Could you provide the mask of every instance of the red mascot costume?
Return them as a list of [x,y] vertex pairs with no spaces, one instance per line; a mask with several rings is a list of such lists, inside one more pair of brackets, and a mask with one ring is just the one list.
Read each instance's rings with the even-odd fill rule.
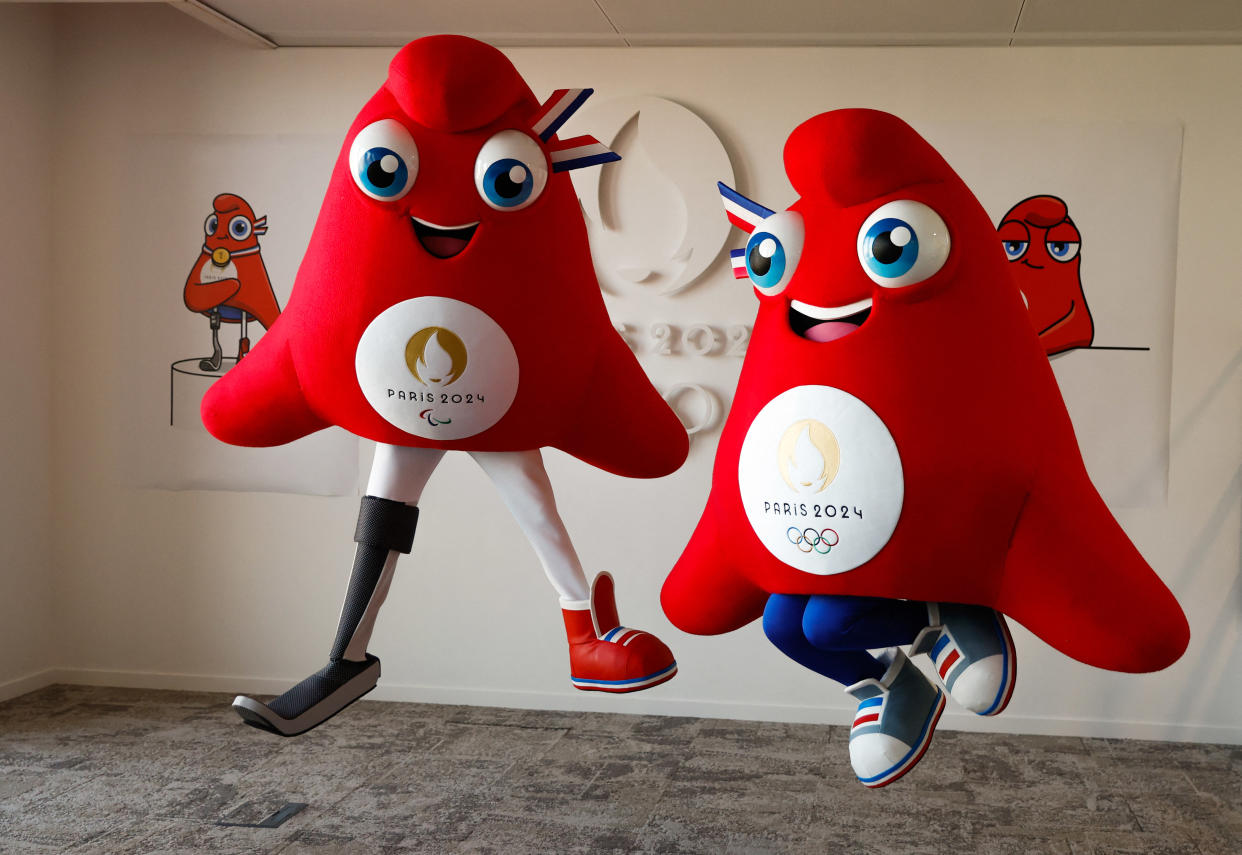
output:
[[[1053,646],[1082,662],[1119,671],[1153,671],[1174,663],[1188,644],[1189,628],[1175,599],[1127,538],[1088,479],[1062,399],[986,213],[953,169],[902,120],[870,110],[839,110],[814,117],[795,129],[785,148],[785,168],[800,197],[787,211],[773,212],[721,185],[729,219],[751,234],[746,249],[734,251],[734,270],[752,281],[760,301],[754,333],[717,455],[712,489],[699,525],[663,588],[662,605],[675,626],[696,634],[726,633],[762,616],[769,639],[795,660],[844,684],[859,704],[850,743],[851,761],[863,784],[882,787],[911,769],[925,750],[948,695],[980,715],[1002,711],[1013,689],[1016,662],[1004,612]],[[932,656],[939,684],[929,682],[899,647]]]
[[329,664],[269,704],[240,696],[233,706],[249,724],[288,736],[319,724],[376,685],[380,661],[365,650],[399,554],[410,552],[422,489],[445,451],[469,451],[499,488],[559,593],[569,642],[571,680],[577,688],[627,693],[671,679],[677,668],[669,649],[653,635],[620,626],[607,572],[588,583],[557,510],[539,448],[552,445],[612,473],[652,478],[674,472],[688,452],[686,431],[647,379],[607,316],[592,266],[584,223],[566,170],[619,159],[590,136],[561,140],[554,134],[592,90],[559,90],[541,105],[502,52],[462,36],[435,36],[411,42],[392,60],[387,81],[360,112],[347,135],[287,308],[249,357],[213,386],[201,405],[205,426],[224,442],[252,446],[278,445],[333,424],[379,443],[355,537],[359,547]]

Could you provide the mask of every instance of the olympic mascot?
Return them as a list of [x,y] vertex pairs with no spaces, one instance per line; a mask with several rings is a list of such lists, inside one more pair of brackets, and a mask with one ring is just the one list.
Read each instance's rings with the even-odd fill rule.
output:
[[226,193],[214,197],[212,211],[204,222],[205,240],[183,288],[183,302],[189,310],[206,315],[209,320],[212,339],[212,355],[199,361],[200,370],[213,372],[221,370],[224,355],[218,334],[222,324],[239,324],[238,362],[249,352],[248,322],[252,317],[268,330],[280,312],[261,253],[259,237],[267,233],[267,217],[257,217],[249,204],[242,197]]
[[[1005,613],[1069,656],[1102,668],[1132,672],[1157,671],[1178,659],[1188,643],[1189,629],[1178,603],[1115,522],[1086,475],[1066,409],[988,216],[954,170],[903,121],[882,112],[852,109],[817,115],[795,129],[785,147],[785,169],[800,198],[786,211],[774,212],[721,185],[727,215],[750,236],[745,249],[732,252],[735,271],[752,282],[760,302],[754,332],[716,459],[711,493],[700,522],[662,589],[662,605],[675,626],[699,635],[729,632],[761,616],[769,640],[795,661],[844,685],[858,704],[850,739],[850,760],[862,784],[880,787],[907,773],[924,754],[948,696],[976,714],[997,715],[1013,691],[1016,661]],[[933,661],[934,685],[899,647]]]
[[381,664],[366,648],[400,554],[411,552],[421,490],[446,451],[468,451],[498,487],[561,597],[574,687],[623,693],[657,685],[676,674],[675,658],[656,636],[620,626],[608,573],[588,582],[557,510],[539,449],[552,445],[610,473],[652,478],[673,472],[687,456],[688,436],[610,323],[593,270],[584,223],[566,170],[620,159],[590,136],[559,140],[555,133],[592,90],[559,90],[541,105],[504,54],[464,36],[434,36],[411,42],[392,59],[387,79],[350,127],[287,307],[249,356],[211,387],[202,404],[203,423],[219,440],[238,445],[271,447],[334,424],[379,444],[355,533],[358,550],[328,665],[268,704],[239,696],[233,706],[247,723],[288,737],[312,728],[376,686]]

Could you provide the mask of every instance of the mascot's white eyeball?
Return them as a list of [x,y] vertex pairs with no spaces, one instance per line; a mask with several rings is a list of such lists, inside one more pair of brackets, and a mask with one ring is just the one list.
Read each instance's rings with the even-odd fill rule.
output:
[[541,195],[548,178],[547,159],[541,146],[531,137],[517,130],[510,129],[496,133],[484,143],[476,159],[474,174],[476,188],[484,202],[494,209],[512,211],[531,205]]
[[786,288],[796,269],[803,248],[805,229],[801,215],[791,211],[784,211],[772,215],[762,220],[749,237],[745,251],[746,272],[760,295],[770,296],[778,294]]
[[869,215],[860,229],[857,244],[858,257],[863,270],[875,283],[887,288],[901,288],[924,281],[941,269],[948,257],[951,245],[948,228],[937,212],[923,203],[910,200],[899,200],[884,204]]
[[355,137],[350,147],[349,158],[351,173],[356,184],[365,195],[380,201],[394,201],[405,195],[413,185],[417,176],[419,161],[417,147],[408,129],[394,119],[382,119],[363,128]]

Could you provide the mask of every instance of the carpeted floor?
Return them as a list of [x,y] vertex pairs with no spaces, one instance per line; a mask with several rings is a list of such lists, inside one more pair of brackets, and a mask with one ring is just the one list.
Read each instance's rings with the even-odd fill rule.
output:
[[894,853],[1021,853],[1151,853],[1227,855],[1242,854],[1242,747],[940,732],[919,768],[886,790],[869,791],[853,780],[845,727],[391,703],[360,702],[315,732],[285,740],[243,726],[229,708],[230,697],[217,694],[54,686],[0,705],[0,853],[508,853]]

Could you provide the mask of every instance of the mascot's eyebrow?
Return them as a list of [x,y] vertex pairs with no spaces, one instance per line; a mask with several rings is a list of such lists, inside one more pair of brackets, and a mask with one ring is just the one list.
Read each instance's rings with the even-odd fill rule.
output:
[[727,217],[732,224],[746,232],[751,233],[764,220],[775,212],[748,198],[722,182],[717,183]]
[[557,89],[543,103],[532,119],[531,130],[549,147],[551,164],[554,172],[561,172],[618,161],[622,158],[590,135],[582,135],[563,140],[551,140],[557,131],[586,101],[593,93],[593,88]]

